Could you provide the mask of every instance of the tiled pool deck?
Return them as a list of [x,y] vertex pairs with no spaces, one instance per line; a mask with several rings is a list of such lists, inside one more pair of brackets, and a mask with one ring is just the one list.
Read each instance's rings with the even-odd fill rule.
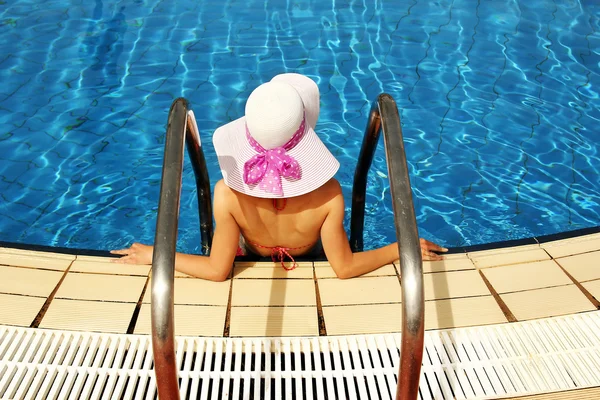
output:
[[[333,336],[326,341],[364,340],[364,334],[397,333],[401,327],[401,276],[398,264],[394,263],[364,276],[340,281],[325,262],[305,262],[289,272],[272,263],[236,263],[229,280],[219,283],[206,281],[175,273],[175,331],[184,340],[216,340],[220,337],[283,337],[303,337],[316,341],[318,336]],[[8,393],[38,393],[41,399],[51,386],[61,393],[72,387],[54,382],[53,373],[63,367],[32,364],[25,360],[10,361],[11,355],[36,348],[25,344],[28,338],[37,343],[36,332],[47,338],[47,333],[69,331],[120,333],[136,342],[150,333],[150,293],[151,267],[111,263],[109,258],[0,247],[0,325],[4,325],[4,356],[8,357],[0,367],[7,375],[0,382],[0,389]],[[568,239],[485,250],[451,254],[438,262],[424,262],[425,329],[441,331],[426,333],[430,342],[433,334],[462,336],[444,329],[501,324],[498,328],[522,326],[514,322],[577,314],[585,318],[596,317],[600,303],[600,232]],[[543,387],[533,379],[527,389],[497,390],[492,397],[471,394],[467,398],[512,398],[525,400],[600,399],[600,387],[588,372],[576,378],[565,375],[569,357],[595,357],[599,343],[591,343],[589,348],[578,348],[569,356],[550,353],[528,354],[490,361],[494,370],[511,363],[527,365],[538,378],[552,383]],[[424,365],[422,373],[428,376],[448,370],[462,371],[462,363],[473,361],[472,372],[487,364],[477,359],[448,361],[439,366]],[[74,395],[91,370],[75,365],[60,373],[80,383]],[[141,376],[151,398],[156,393],[152,375],[146,370],[122,372]],[[548,375],[534,366],[567,357]],[[557,320],[539,321],[545,326],[525,327],[524,330],[549,329]],[[102,342],[114,340],[121,346],[126,342],[115,335],[95,335],[105,337]],[[71,338],[70,334],[58,334],[51,343]],[[440,389],[430,388],[432,398],[442,398]],[[532,396],[510,397],[511,393],[538,393]],[[39,328],[11,334],[8,329]],[[114,378],[119,371],[108,368],[105,372]],[[26,347],[14,354],[18,340]],[[565,382],[551,381],[562,373]],[[582,334],[597,337],[596,333],[585,330]],[[571,372],[579,371],[578,367],[568,364]],[[430,384],[422,377],[422,389]],[[127,393],[137,390],[131,384]],[[426,389],[420,394],[429,399]],[[501,340],[525,340],[512,337]],[[542,343],[556,339],[546,337]]]
[[[328,263],[308,261],[289,273],[273,263],[237,263],[232,272],[232,278],[220,283],[191,278],[177,272],[175,282],[175,327],[177,336],[244,337],[343,335],[399,332],[401,325],[401,278],[398,264],[388,265],[362,277],[346,280],[337,279]],[[441,262],[424,262],[425,311],[427,330],[505,323],[594,311],[600,307],[600,233],[545,243],[449,255]],[[150,334],[150,266],[136,266],[111,263],[109,258],[73,255],[5,248],[0,248],[0,324],[24,327],[100,332]]]

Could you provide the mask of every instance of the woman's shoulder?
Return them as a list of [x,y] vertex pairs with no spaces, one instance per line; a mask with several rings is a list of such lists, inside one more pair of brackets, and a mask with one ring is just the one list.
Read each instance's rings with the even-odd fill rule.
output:
[[221,179],[215,184],[214,191],[214,195],[215,201],[220,201],[229,203],[230,202],[236,200],[238,196],[236,191],[227,186],[223,179]]
[[312,202],[313,206],[316,203],[324,206],[328,204],[333,200],[342,197],[342,189],[340,183],[336,179],[332,178],[327,182],[323,185],[309,194],[310,198],[313,199]]
[[334,195],[341,194],[342,192],[341,186],[339,182],[334,178],[332,178],[322,186],[315,191],[321,195]]

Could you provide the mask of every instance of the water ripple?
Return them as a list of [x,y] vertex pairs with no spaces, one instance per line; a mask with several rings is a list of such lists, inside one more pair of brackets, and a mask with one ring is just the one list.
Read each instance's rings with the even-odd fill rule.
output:
[[[167,111],[174,98],[186,96],[195,110],[213,184],[220,176],[210,137],[217,127],[243,115],[246,96],[259,84],[284,71],[304,73],[317,81],[322,93],[318,133],[343,165],[338,176],[349,204],[354,169],[371,102],[383,91],[393,95],[400,109],[421,235],[452,247],[542,234],[600,225],[600,157],[597,144],[600,103],[599,5],[592,1],[514,0],[505,3],[460,0],[376,2],[342,0],[333,2],[274,0],[178,2],[171,0],[97,0],[90,2],[49,0],[42,5],[28,0],[0,4],[0,123],[0,240],[84,248],[105,249],[153,239]],[[366,246],[372,247],[394,240],[395,235],[383,143],[379,144],[368,180]],[[199,239],[193,175],[186,160],[182,195],[179,250],[197,251]]]

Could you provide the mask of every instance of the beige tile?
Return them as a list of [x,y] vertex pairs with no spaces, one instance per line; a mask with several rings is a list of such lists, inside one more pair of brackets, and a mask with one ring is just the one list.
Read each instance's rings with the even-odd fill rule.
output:
[[[222,337],[224,329],[227,308],[218,306],[174,305],[175,336],[203,336]],[[151,334],[151,308],[150,304],[142,304],[134,332],[136,334]]]
[[134,303],[123,303],[58,299],[54,299],[50,305],[40,324],[40,328],[115,333],[126,333],[132,317],[136,304]]
[[41,257],[59,259],[69,260],[71,261],[75,259],[74,255],[59,253],[52,252],[38,251],[18,249],[14,248],[0,247],[0,259],[5,255],[11,255],[29,257]]
[[[446,271],[469,270],[475,268],[472,261],[470,260],[466,254],[453,254],[449,255],[444,255],[444,259],[439,261],[423,261],[423,273],[440,272]],[[400,268],[398,263],[398,269]]]
[[486,250],[476,251],[472,251],[467,253],[468,257],[473,258],[483,257],[493,255],[508,254],[516,252],[530,251],[541,248],[539,244],[530,244],[528,245],[516,246],[510,247],[494,248]]
[[114,260],[118,259],[120,257],[104,256],[93,256],[81,255],[77,255],[76,257],[76,261],[95,262],[111,263]]
[[561,390],[556,392],[550,393],[546,393],[528,396],[522,396],[506,398],[506,400],[577,400],[596,400],[600,399],[600,387],[589,388],[572,390],[565,391]]
[[[197,277],[183,273],[178,271],[174,271],[174,277],[177,278],[184,278],[195,279],[199,279]],[[152,270],[150,265],[149,268],[150,266],[149,276],[152,276]],[[229,278],[231,274],[231,272],[228,277]]]
[[596,300],[600,301],[600,280],[596,280],[592,281],[589,281],[582,284],[583,287],[589,291]]
[[541,244],[541,247],[545,249],[554,258],[558,258],[587,252],[600,250],[600,234],[595,234],[591,235],[581,236],[580,237],[556,241]]
[[[284,269],[279,262],[275,263],[270,261],[266,262],[235,262],[234,265],[236,267],[246,267],[267,268],[279,268]],[[307,262],[303,261],[296,263],[296,269],[303,268],[308,268],[313,269],[313,262]],[[284,262],[285,267],[289,269],[294,265],[290,262]]]
[[318,336],[319,334],[317,311],[316,307],[232,307],[230,321],[230,337],[246,336],[261,337],[310,336]]
[[[396,271],[393,264],[389,264],[381,267],[373,271],[363,275],[361,277],[392,276],[396,277]],[[328,263],[324,265],[322,264],[315,268],[315,273],[318,279],[330,278],[338,278],[331,266]]]
[[582,254],[556,259],[557,262],[572,276],[579,282],[587,281],[596,279],[600,279],[600,251],[593,252]]
[[147,278],[139,277],[76,273],[69,272],[56,294],[54,298],[86,300],[112,301],[137,303],[142,293]]
[[13,267],[0,266],[0,293],[15,294],[46,297],[50,295],[64,274],[64,272]]
[[572,284],[572,282],[556,263],[552,260],[548,260],[522,264],[518,264],[492,268],[481,270],[498,293],[504,293],[535,289],[555,286]]
[[74,257],[69,258],[57,257],[51,257],[32,255],[28,255],[8,253],[0,253],[0,265],[6,265],[18,267],[26,267],[46,269],[62,271],[66,270],[71,263]]
[[493,296],[488,296],[429,301],[425,302],[425,329],[443,329],[457,327],[495,324],[508,322]]
[[232,298],[232,306],[316,306],[316,294],[314,281],[310,280],[262,280],[257,279],[247,280],[236,279],[233,281]]
[[99,261],[81,260],[79,258],[71,265],[70,272],[100,273],[105,274],[141,276],[148,276],[151,266],[149,265],[140,265],[122,264],[104,261]]
[[537,247],[524,251],[503,252],[503,253],[478,256],[474,252],[471,257],[476,267],[481,268],[485,268],[504,265],[528,263],[531,262],[545,260],[549,260],[550,257],[546,251],[536,246]]
[[402,305],[398,303],[396,304],[356,305],[344,306],[335,306],[323,307],[323,314],[327,335],[371,334],[376,333],[381,333],[400,332],[402,324]]
[[43,306],[46,300],[45,298],[13,295],[4,294],[0,294],[0,324],[7,325],[20,326],[29,327]]
[[[174,283],[174,300],[175,304],[203,305],[218,306],[227,306],[231,281],[217,282],[194,278],[195,279],[183,278],[175,278]],[[143,299],[144,303],[151,303],[151,287],[152,281],[150,281]]]
[[593,305],[577,287],[573,285],[554,287],[500,295],[502,299],[518,320],[525,320],[550,317],[581,312],[596,310]]
[[363,304],[386,303],[397,303],[401,302],[401,286],[396,276],[391,277],[355,278],[346,280],[332,279],[322,279],[318,280],[319,290],[322,306],[340,305]]
[[274,267],[270,266],[252,265],[241,265],[243,266],[236,265],[234,268],[234,278],[243,279],[309,279],[313,279],[313,271],[312,266],[299,268],[289,271],[286,270],[279,265]]
[[490,295],[490,292],[485,284],[478,271],[474,270],[467,270],[465,271],[458,271],[434,273],[424,275],[424,286],[425,300],[443,299],[463,297]]

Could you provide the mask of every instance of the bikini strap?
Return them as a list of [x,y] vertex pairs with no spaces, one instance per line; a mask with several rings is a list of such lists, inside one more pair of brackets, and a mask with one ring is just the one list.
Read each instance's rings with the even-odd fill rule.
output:
[[[271,257],[273,262],[275,263],[277,262],[276,258],[279,258],[279,262],[281,263],[282,268],[283,268],[287,271],[289,271],[294,270],[297,266],[297,264],[294,258],[288,253],[287,248],[281,247],[273,247],[271,250]],[[286,267],[284,262],[286,255],[292,261],[292,265],[290,268]]]
[[274,198],[272,201],[273,202],[273,206],[276,211],[281,211],[285,209],[287,203],[287,199],[285,197],[283,200],[283,206],[281,208],[277,207],[277,199]]
[[[289,254],[288,250],[296,250],[312,246],[315,244],[311,244],[299,247],[293,248],[289,248],[278,246],[273,247],[265,246],[258,244],[259,243],[247,242],[257,247],[263,248],[271,250],[271,258],[274,263],[280,262],[282,267],[287,271],[294,270],[297,266],[295,259]],[[292,267],[288,268],[286,267],[284,261],[287,256],[292,262]],[[277,262],[277,258],[279,259]]]

